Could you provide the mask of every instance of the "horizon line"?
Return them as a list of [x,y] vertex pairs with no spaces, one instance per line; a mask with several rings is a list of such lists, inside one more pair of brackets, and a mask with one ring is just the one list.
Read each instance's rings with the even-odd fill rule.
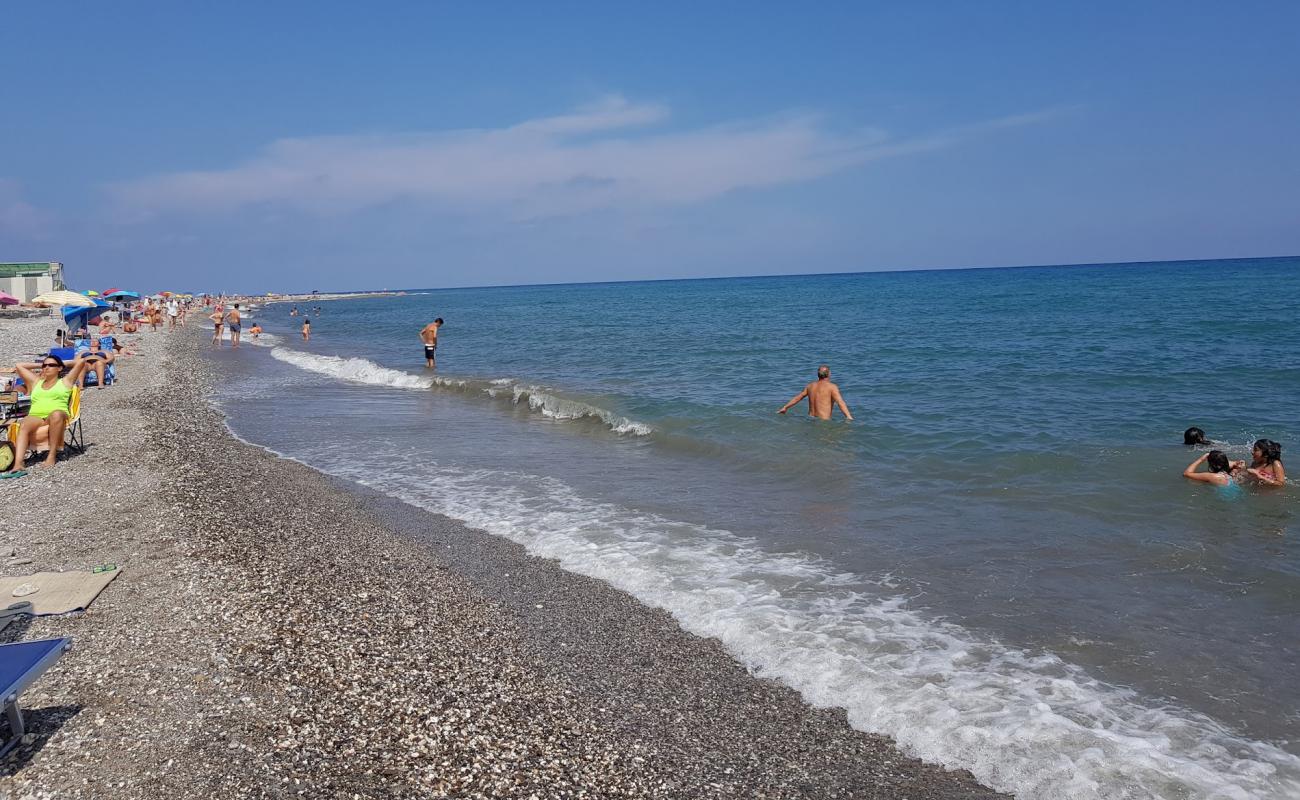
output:
[[[511,284],[487,284],[477,285],[346,290],[311,290],[321,294],[362,294],[376,292],[401,292],[450,291],[476,289],[629,284],[636,283],[763,279],[864,275],[872,274],[1010,270],[1129,266],[1143,266],[1181,263],[1190,264],[1219,262],[1300,259],[1300,253],[1294,254],[1263,256],[1237,256],[1226,258],[1162,259],[1138,261],[1061,263],[1057,264],[1027,264],[996,266],[984,265],[949,267],[890,268],[823,272],[709,276],[666,278],[644,278],[591,281],[561,281]],[[306,292],[284,291],[276,294],[311,294]]]

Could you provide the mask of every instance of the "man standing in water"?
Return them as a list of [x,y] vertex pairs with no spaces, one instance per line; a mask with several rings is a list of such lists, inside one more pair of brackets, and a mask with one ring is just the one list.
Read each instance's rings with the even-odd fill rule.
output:
[[238,303],[237,302],[226,316],[227,324],[230,332],[232,344],[232,348],[239,348],[241,329],[241,316]]
[[806,397],[809,405],[809,415],[825,420],[831,419],[834,404],[838,406],[847,420],[852,422],[853,418],[839,390],[838,386],[830,381],[830,367],[824,364],[817,369],[817,380],[809,384],[797,395],[782,407],[778,413],[783,414]]
[[424,327],[420,332],[420,336],[424,344],[424,353],[426,360],[426,368],[436,368],[436,361],[435,357],[436,353],[438,330],[443,323],[443,319],[439,317]]

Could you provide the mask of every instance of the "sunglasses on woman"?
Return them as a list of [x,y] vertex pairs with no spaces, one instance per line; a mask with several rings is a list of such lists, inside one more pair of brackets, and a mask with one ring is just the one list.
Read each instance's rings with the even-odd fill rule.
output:
[[55,363],[51,363],[47,362],[41,364],[42,368],[58,368],[62,365]]

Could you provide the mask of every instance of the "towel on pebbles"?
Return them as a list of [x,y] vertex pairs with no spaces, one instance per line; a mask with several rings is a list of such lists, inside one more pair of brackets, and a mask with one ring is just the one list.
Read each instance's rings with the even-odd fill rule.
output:
[[34,575],[0,578],[0,617],[16,614],[31,614],[37,616],[63,614],[85,609],[95,598],[122,570],[115,569],[110,571],[96,573],[71,571],[67,572],[41,572]]

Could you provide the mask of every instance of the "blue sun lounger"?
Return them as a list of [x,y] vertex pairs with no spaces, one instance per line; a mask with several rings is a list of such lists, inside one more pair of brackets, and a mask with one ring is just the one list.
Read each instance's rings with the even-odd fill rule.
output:
[[72,639],[68,637],[55,638],[0,645],[0,691],[9,727],[9,737],[0,748],[0,755],[5,754],[22,740],[26,731],[18,701],[19,696],[63,655],[71,647]]

